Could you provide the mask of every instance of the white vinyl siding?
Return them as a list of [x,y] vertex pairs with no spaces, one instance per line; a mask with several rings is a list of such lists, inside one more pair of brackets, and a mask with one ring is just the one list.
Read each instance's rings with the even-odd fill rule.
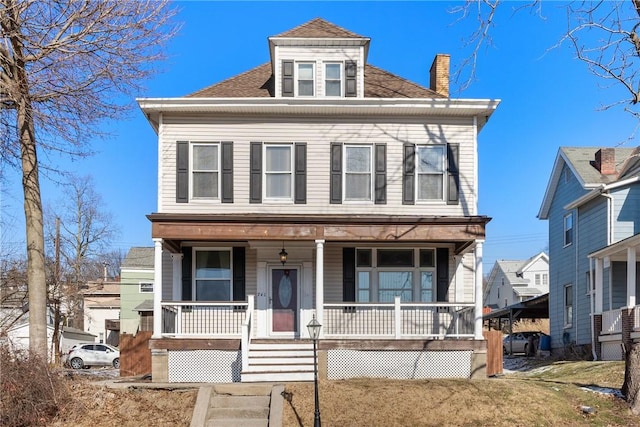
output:
[[376,213],[383,215],[425,215],[425,205],[402,205],[402,177],[403,141],[419,142],[431,138],[433,134],[443,135],[449,142],[460,144],[460,203],[456,205],[443,204],[429,207],[429,215],[456,216],[477,215],[476,188],[475,184],[476,150],[475,133],[471,119],[451,119],[428,122],[415,118],[407,119],[405,123],[375,123],[354,121],[343,118],[329,121],[318,118],[304,120],[287,117],[269,119],[244,117],[227,118],[215,120],[197,116],[192,118],[165,116],[159,149],[162,157],[160,176],[158,213],[211,213],[212,201],[200,200],[195,203],[176,203],[175,195],[176,183],[176,141],[183,140],[193,141],[211,139],[233,141],[234,189],[234,203],[215,204],[216,214],[291,214],[291,203],[249,204],[249,145],[251,141],[305,141],[307,145],[307,203],[296,205],[296,213],[309,215],[326,213],[330,207],[332,214],[370,214],[370,204],[351,203],[339,205],[329,205],[330,143],[337,141],[350,145],[384,143],[387,147],[387,203],[376,205]]

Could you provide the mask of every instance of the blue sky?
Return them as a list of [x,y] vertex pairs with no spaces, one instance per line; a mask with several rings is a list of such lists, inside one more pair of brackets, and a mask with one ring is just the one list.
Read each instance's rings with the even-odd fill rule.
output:
[[[547,222],[536,218],[559,146],[616,146],[633,133],[637,122],[620,110],[598,111],[601,106],[624,95],[619,89],[608,87],[590,75],[568,47],[549,50],[559,39],[567,24],[561,3],[542,2],[543,20],[527,11],[514,14],[512,10],[524,3],[508,2],[498,15],[493,33],[493,46],[483,49],[477,71],[478,80],[467,90],[452,96],[465,98],[502,99],[501,104],[479,136],[479,213],[494,218],[488,225],[484,256],[485,274],[497,259],[526,259],[547,248]],[[183,29],[169,46],[169,59],[161,65],[165,71],[147,83],[147,90],[138,97],[169,97],[182,96],[250,69],[269,60],[267,38],[319,17],[371,39],[369,63],[428,87],[428,71],[435,53],[450,53],[453,68],[470,52],[464,43],[476,24],[473,19],[456,23],[458,16],[450,13],[451,8],[462,3],[437,1],[389,2],[192,2],[178,2]],[[121,233],[112,246],[125,252],[132,246],[151,246],[151,226],[145,215],[156,211],[157,137],[137,107],[129,119],[103,124],[112,134],[111,139],[90,141],[97,155],[83,160],[47,159],[61,168],[93,177],[106,209],[112,213]],[[2,246],[17,254],[24,251],[24,224],[19,172],[6,171],[1,203]],[[53,204],[60,199],[59,186],[43,178],[41,185],[44,204]]]

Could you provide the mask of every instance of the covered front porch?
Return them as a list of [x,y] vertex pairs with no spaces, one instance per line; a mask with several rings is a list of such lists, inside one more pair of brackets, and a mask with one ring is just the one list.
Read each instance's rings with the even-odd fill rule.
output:
[[640,291],[638,256],[640,249],[640,235],[635,235],[593,253],[589,255],[592,268],[591,291],[592,299],[591,310],[593,321],[593,339],[596,356],[602,360],[624,360],[624,351],[635,341],[640,340],[640,307],[637,301],[637,296]]
[[[365,360],[385,367],[373,376],[400,375],[419,360],[428,368],[414,369],[411,375],[442,376],[443,372],[454,372],[456,376],[469,377],[485,347],[482,331],[482,310],[480,297],[482,293],[482,247],[486,217],[449,219],[401,218],[320,218],[301,221],[290,218],[228,218],[193,216],[181,217],[156,214],[151,216],[156,252],[156,267],[154,293],[154,333],[150,346],[155,357],[154,377],[172,381],[198,380],[221,381],[217,378],[178,374],[184,365],[217,366],[225,381],[250,381],[259,365],[276,379],[285,380],[292,370],[304,372],[310,343],[306,326],[314,316],[322,326],[320,334],[320,372],[330,379],[362,373],[355,368],[344,373],[344,360]],[[206,251],[219,253],[229,247],[229,292],[227,301],[200,298],[198,259],[207,257]],[[452,368],[450,361],[459,359],[458,368]],[[279,259],[282,252],[287,252],[286,260]]]

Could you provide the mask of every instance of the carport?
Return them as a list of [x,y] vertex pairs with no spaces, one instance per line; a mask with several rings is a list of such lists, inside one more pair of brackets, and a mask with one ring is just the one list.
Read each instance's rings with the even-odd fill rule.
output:
[[483,321],[489,330],[493,328],[501,331],[504,321],[508,322],[508,326],[509,334],[513,333],[512,328],[514,322],[521,319],[549,319],[549,294],[547,293],[537,297],[524,301],[499,309],[494,310],[489,313],[483,315]]

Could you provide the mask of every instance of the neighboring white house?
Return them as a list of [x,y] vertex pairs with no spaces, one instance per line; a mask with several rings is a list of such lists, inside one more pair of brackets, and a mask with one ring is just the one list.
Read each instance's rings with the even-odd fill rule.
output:
[[[96,338],[95,335],[69,327],[63,327],[60,336],[58,354],[64,354],[75,345],[84,342],[94,342]],[[25,351],[29,349],[29,321],[13,326],[6,331],[6,336],[10,345],[13,349]],[[56,349],[53,348],[53,343],[54,329],[53,325],[47,325],[47,351],[50,362],[54,362]]]
[[549,259],[546,253],[541,252],[527,260],[499,260],[495,262],[485,288],[484,306],[494,309],[501,308],[539,296],[549,292]]
[[[153,380],[174,382],[289,381],[313,380],[312,346],[307,326],[314,317],[321,324],[320,373],[330,379],[361,377],[423,378],[483,376],[487,346],[482,331],[482,260],[486,225],[491,219],[478,212],[478,135],[500,102],[496,99],[460,99],[449,96],[449,54],[437,54],[424,78],[428,85],[417,84],[367,63],[372,40],[318,18],[268,39],[269,62],[183,97],[137,99],[157,137],[158,167],[158,211],[149,215],[154,243],[154,323],[152,340]],[[262,39],[254,45],[243,45],[241,50],[265,49]]]
[[96,336],[99,343],[106,343],[117,346],[119,344],[120,322],[120,282],[113,282],[97,281],[95,282],[88,282],[86,288],[82,290],[83,297],[84,321],[84,330]]

